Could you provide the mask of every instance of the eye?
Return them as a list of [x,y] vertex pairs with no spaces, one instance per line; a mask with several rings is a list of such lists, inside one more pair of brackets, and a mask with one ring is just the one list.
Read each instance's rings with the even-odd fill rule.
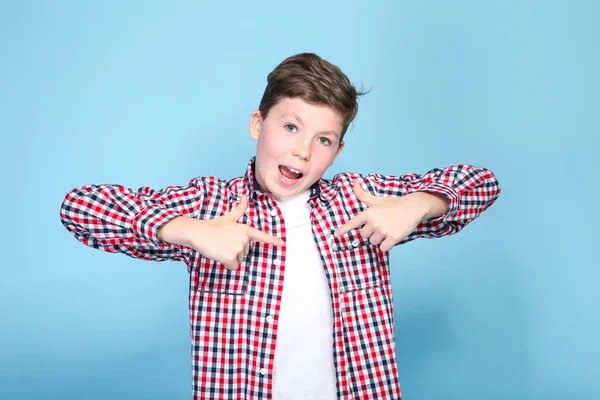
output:
[[330,139],[325,137],[321,137],[318,139],[321,144],[328,146],[332,144]]
[[291,124],[286,124],[284,127],[288,132],[295,133],[297,132],[297,127],[295,125]]

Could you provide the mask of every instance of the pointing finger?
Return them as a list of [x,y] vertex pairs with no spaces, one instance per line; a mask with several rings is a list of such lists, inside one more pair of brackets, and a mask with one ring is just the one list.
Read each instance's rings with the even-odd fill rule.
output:
[[358,228],[363,225],[367,222],[367,216],[364,211],[354,217],[341,227],[337,229],[333,236],[339,237],[354,229]]
[[249,227],[249,236],[250,240],[255,241],[262,242],[270,244],[277,246],[283,246],[285,242],[281,239],[270,235],[255,228]]

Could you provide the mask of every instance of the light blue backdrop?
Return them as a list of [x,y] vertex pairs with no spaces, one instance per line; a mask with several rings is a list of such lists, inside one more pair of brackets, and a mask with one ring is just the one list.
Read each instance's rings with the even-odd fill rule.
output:
[[287,55],[312,50],[342,67],[357,85],[373,89],[361,102],[359,115],[347,138],[347,147],[327,175],[342,171],[393,173],[422,172],[460,162],[487,167],[496,173],[504,191],[496,204],[460,234],[439,240],[420,240],[392,250],[392,270],[399,373],[405,400],[438,399],[600,399],[600,312],[598,242],[600,71],[600,6],[594,1],[426,1],[185,2],[95,1],[4,1],[0,7],[0,92],[2,249],[0,287],[0,399],[188,399],[191,391],[186,269],[183,264],[143,262],[86,248],[72,238],[59,222],[58,209],[66,191],[85,183],[118,183],[132,187],[183,184],[196,175],[236,176],[242,173],[256,146],[247,133],[247,120],[260,99],[268,72]]

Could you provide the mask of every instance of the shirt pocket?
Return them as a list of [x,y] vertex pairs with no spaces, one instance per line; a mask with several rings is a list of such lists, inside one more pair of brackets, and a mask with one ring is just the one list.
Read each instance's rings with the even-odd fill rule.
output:
[[378,257],[379,252],[377,246],[373,246],[368,240],[363,239],[361,235],[353,231],[339,238],[335,238],[332,243],[332,257],[336,273],[339,280],[339,292],[344,292],[355,291],[381,286],[381,266]]
[[225,265],[214,260],[200,256],[197,272],[197,291],[208,292],[223,294],[240,295],[247,293],[249,279],[248,272],[250,265],[246,256],[236,270],[228,270]]

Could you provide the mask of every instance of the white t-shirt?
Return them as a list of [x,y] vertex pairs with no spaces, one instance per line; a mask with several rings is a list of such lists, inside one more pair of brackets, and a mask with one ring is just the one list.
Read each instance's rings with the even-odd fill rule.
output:
[[337,398],[336,384],[333,357],[333,322],[330,292],[321,260],[313,237],[308,200],[311,193],[308,191],[294,198],[276,201],[282,212],[286,229],[286,245],[287,249],[281,305],[278,325],[274,367],[274,379],[273,400],[333,400]]

